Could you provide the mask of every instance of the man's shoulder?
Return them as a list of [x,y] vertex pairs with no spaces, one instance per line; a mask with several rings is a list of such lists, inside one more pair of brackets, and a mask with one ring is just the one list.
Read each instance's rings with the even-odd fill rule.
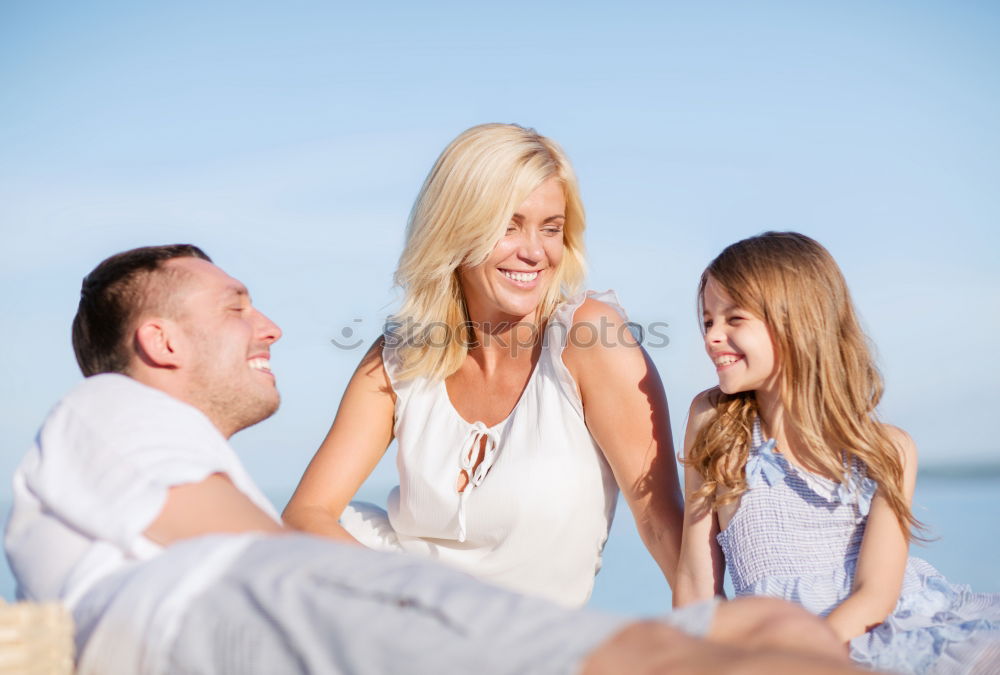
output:
[[139,382],[125,375],[107,373],[88,377],[71,389],[55,406],[44,421],[40,434],[42,439],[54,433],[60,436],[66,435],[79,440],[86,438],[108,440],[112,438],[122,439],[138,435],[158,435],[165,441],[172,436],[219,435],[213,425],[200,411],[162,391]]
[[106,409],[108,404],[121,405],[170,405],[170,401],[176,401],[163,392],[143,384],[128,376],[116,373],[103,373],[85,378],[64,395],[56,407],[68,406],[80,409]]

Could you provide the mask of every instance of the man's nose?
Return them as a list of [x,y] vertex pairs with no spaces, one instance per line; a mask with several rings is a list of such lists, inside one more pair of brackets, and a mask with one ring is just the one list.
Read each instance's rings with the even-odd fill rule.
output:
[[265,315],[258,310],[257,312],[258,318],[258,325],[257,332],[260,339],[269,344],[276,342],[281,338],[282,334],[280,327]]

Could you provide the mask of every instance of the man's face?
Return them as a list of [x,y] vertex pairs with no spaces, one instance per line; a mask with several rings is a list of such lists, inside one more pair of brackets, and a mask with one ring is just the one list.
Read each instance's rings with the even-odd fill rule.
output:
[[166,261],[165,266],[181,273],[172,301],[175,307],[175,322],[181,329],[179,348],[184,350],[182,355],[189,401],[205,412],[226,436],[267,418],[277,410],[280,400],[269,362],[269,348],[281,335],[281,329],[253,306],[246,288],[213,264],[201,259],[185,257]]

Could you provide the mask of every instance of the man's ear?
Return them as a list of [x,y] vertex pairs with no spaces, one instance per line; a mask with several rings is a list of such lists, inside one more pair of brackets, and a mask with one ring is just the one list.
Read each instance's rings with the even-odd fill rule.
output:
[[182,362],[182,344],[183,340],[180,329],[175,323],[169,320],[160,318],[149,318],[143,320],[136,329],[134,335],[135,349],[137,358],[150,367],[154,367],[174,369],[180,366]]

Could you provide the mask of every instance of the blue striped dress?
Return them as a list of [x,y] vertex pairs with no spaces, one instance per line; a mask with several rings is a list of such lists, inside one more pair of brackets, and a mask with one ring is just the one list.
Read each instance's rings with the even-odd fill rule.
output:
[[[830,480],[798,468],[774,451],[775,440],[763,441],[758,420],[754,425],[751,452],[745,469],[749,490],[742,495],[739,508],[718,538],[737,595],[763,595],[788,599],[817,614],[826,615],[850,594],[869,507],[877,486],[859,465],[852,468],[847,483]],[[1000,594],[973,593],[968,586],[951,584],[926,561],[910,556],[906,569],[901,596],[893,613],[880,625],[850,642],[851,657],[860,664],[890,673],[1000,673]]]

